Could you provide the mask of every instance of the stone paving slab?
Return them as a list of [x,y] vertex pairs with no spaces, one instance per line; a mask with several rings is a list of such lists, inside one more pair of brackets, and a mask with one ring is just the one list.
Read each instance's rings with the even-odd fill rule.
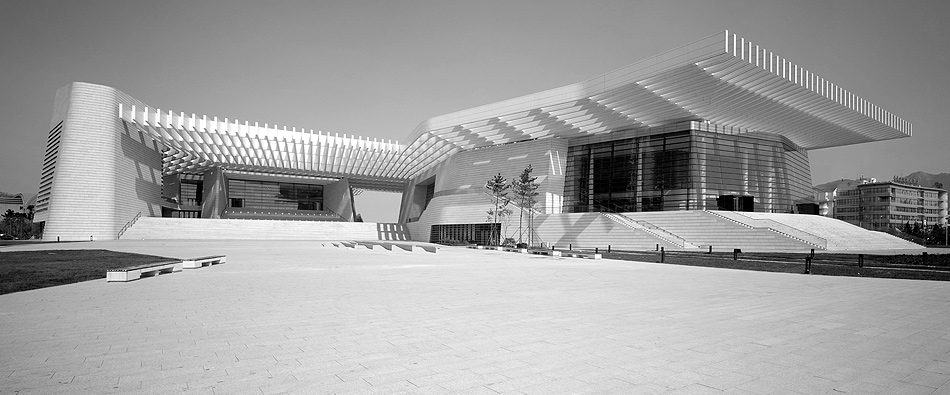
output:
[[44,244],[0,249],[98,248],[183,258],[227,253],[228,264],[122,283],[107,283],[105,279],[0,296],[0,394],[116,393],[261,394],[310,393],[341,394],[720,394],[950,394],[950,282],[811,276],[607,260],[593,261],[445,247],[437,254],[341,249],[291,241],[170,241],[164,240]]

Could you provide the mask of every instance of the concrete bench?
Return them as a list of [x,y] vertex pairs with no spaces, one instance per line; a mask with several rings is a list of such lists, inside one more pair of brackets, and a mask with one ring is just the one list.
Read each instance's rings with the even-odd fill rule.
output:
[[351,248],[355,249],[360,247],[372,250],[374,248],[370,245],[368,245],[364,243],[352,242],[341,242],[340,244],[345,247],[347,248]]
[[492,250],[503,251],[505,247],[499,246],[493,246],[479,245],[475,245],[473,246],[468,246],[466,247],[471,249],[488,250]]
[[186,259],[182,261],[183,268],[188,269],[195,269],[207,266],[226,263],[226,255],[221,255],[219,256],[212,256],[202,257],[198,258]]
[[126,282],[136,280],[143,277],[148,277],[181,271],[183,267],[182,261],[165,261],[160,262],[116,269],[111,269],[107,271],[106,276],[107,282]]
[[567,257],[571,257],[589,259],[593,259],[597,260],[602,259],[602,255],[598,253],[575,253],[571,252],[573,253],[562,253],[562,256]]
[[529,250],[529,253],[539,255],[548,255],[552,257],[561,257],[562,255],[561,251],[553,250],[541,249],[543,250]]
[[[344,241],[339,243],[344,247],[356,249],[361,247],[371,250],[377,250],[396,251],[400,250],[410,252],[421,252],[438,253],[438,247],[432,246],[423,246],[412,244],[370,241],[362,241],[358,242],[350,241]],[[336,245],[337,243],[332,243]]]

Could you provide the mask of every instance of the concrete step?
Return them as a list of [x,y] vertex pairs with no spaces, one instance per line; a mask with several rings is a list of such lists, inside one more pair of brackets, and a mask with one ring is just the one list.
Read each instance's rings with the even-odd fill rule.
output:
[[409,232],[403,224],[322,221],[245,220],[231,219],[192,219],[147,217],[140,219],[122,235],[121,239],[194,239],[273,240],[410,240]]

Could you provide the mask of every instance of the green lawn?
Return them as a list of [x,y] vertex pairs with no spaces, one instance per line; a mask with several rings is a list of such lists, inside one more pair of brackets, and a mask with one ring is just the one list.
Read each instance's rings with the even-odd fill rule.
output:
[[73,283],[92,280],[105,280],[106,271],[111,269],[164,261],[172,259],[163,257],[101,250],[48,250],[41,251],[0,252],[0,294],[4,294]]

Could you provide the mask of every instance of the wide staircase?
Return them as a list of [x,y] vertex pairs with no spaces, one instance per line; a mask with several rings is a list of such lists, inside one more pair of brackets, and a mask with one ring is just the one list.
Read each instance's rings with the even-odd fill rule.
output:
[[193,219],[171,218],[141,217],[119,237],[124,240],[147,239],[198,239],[237,240],[410,240],[409,233],[404,224],[356,222],[318,221],[252,220],[226,219]]
[[797,252],[824,249],[820,245],[767,228],[750,226],[707,211],[668,211],[664,212],[640,212],[622,213],[622,215],[636,221],[643,221],[681,238],[696,248],[706,250],[712,245],[714,251],[730,251],[740,248],[743,252],[758,251],[783,252]]
[[621,224],[632,229],[641,230],[678,247],[684,249],[697,248],[696,245],[687,241],[681,237],[648,222],[644,220],[637,220],[621,214],[603,212],[600,214],[613,221]]
[[783,214],[748,212],[715,212],[721,214],[728,214],[734,219],[750,224],[768,222],[779,223],[806,233],[821,237],[827,242],[827,249],[831,251],[883,250],[922,249],[922,246],[883,232],[871,231],[843,221],[818,215]]
[[679,249],[683,248],[681,239],[673,237],[660,238],[656,231],[649,231],[641,226],[632,225],[626,221],[598,213],[565,213],[561,214],[539,215],[534,219],[534,228],[541,241],[548,245],[552,245],[558,248],[576,247],[583,248],[607,248],[637,250],[654,249],[658,246],[668,249]]

